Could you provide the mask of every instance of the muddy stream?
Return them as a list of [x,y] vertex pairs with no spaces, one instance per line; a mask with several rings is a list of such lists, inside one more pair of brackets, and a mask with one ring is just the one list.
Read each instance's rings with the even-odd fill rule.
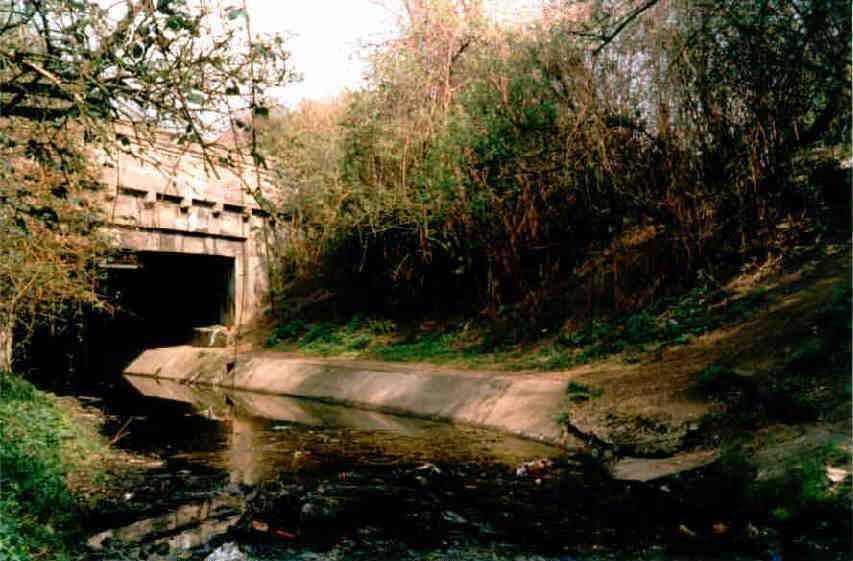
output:
[[694,509],[664,484],[614,482],[589,457],[535,442],[470,427],[383,414],[293,398],[194,387],[143,377],[125,377],[125,386],[102,404],[114,417],[112,431],[122,430],[119,446],[158,459],[124,480],[124,502],[102,509],[87,522],[97,559],[204,560],[225,543],[233,543],[248,560],[283,559],[327,560],[364,559],[580,560],[585,559],[771,559],[759,553],[740,555],[719,539],[699,535],[714,521],[703,508]]

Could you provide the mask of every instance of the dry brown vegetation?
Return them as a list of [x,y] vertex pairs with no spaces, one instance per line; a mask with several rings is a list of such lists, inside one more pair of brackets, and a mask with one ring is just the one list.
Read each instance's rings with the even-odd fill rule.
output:
[[848,30],[843,4],[834,0],[695,3],[684,1],[625,2],[606,7],[553,4],[543,19],[524,28],[505,30],[484,19],[478,2],[412,0],[399,37],[375,51],[369,87],[321,109],[316,103],[280,116],[267,125],[262,141],[277,158],[271,168],[286,191],[296,193],[276,209],[289,239],[277,275],[277,310],[286,320],[321,300],[337,314],[389,314],[398,319],[486,314],[492,319],[552,326],[571,316],[635,311],[658,298],[701,284],[723,282],[746,262],[777,258],[790,247],[848,230],[849,187],[838,160],[848,152],[843,140],[849,121]]

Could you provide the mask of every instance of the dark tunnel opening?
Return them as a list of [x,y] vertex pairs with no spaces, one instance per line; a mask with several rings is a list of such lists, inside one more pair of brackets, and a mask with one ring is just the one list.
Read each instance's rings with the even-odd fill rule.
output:
[[153,252],[139,252],[124,259],[106,264],[105,290],[116,309],[111,314],[93,313],[59,332],[47,328],[35,334],[20,365],[57,389],[81,390],[114,379],[143,349],[186,344],[192,339],[193,328],[215,324],[230,325],[234,319],[235,266],[234,257]]

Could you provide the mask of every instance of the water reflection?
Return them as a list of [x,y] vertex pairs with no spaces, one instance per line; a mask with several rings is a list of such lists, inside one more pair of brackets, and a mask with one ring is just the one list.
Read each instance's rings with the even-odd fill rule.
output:
[[[343,440],[367,440],[372,446],[393,457],[417,457],[463,461],[475,459],[513,466],[532,458],[553,457],[562,454],[559,449],[542,443],[472,427],[401,416],[325,403],[314,400],[206,387],[184,385],[173,381],[139,376],[125,376],[126,380],[144,396],[189,403],[203,416],[224,422],[229,428],[228,446],[225,454],[233,482],[254,485],[276,471],[289,469],[287,455],[299,454],[299,446],[317,442],[339,448]],[[290,424],[310,429],[292,430]]]
[[258,418],[235,415],[230,421],[231,430],[225,454],[231,483],[253,486],[272,475],[273,465],[269,462],[259,461],[259,455],[257,451],[263,447],[261,436],[267,424]]
[[223,534],[238,521],[246,505],[245,498],[238,494],[222,494],[206,500],[184,504],[179,506],[167,514],[143,519],[122,527],[106,530],[91,537],[88,541],[89,546],[95,549],[101,549],[110,541],[117,540],[121,542],[131,544],[143,542],[166,545],[169,550],[188,549],[204,544],[214,537]]
[[[373,519],[378,504],[386,504],[378,513],[389,518],[408,517],[417,525],[416,532],[430,530],[423,516],[440,524],[460,525],[463,518],[436,499],[438,489],[450,494],[441,478],[459,478],[448,465],[471,471],[462,492],[480,494],[480,489],[500,482],[493,479],[494,465],[504,466],[501,473],[513,475],[516,466],[532,459],[554,457],[560,450],[537,442],[474,428],[345,407],[310,400],[194,386],[147,377],[124,376],[135,390],[156,404],[164,400],[191,405],[192,417],[179,416],[176,411],[159,419],[154,407],[135,428],[145,447],[159,449],[172,466],[220,470],[228,476],[224,489],[208,493],[204,500],[161,497],[161,506],[172,504],[169,511],[99,533],[89,540],[95,550],[113,541],[177,552],[202,545],[237,528],[257,533],[259,527],[269,534],[309,536],[314,523],[322,524],[322,534],[331,536],[330,519],[340,528],[350,527],[352,522]],[[421,513],[423,499],[430,497],[434,513]],[[201,423],[202,418],[216,421],[215,429]],[[184,485],[174,477],[171,485],[179,490]]]

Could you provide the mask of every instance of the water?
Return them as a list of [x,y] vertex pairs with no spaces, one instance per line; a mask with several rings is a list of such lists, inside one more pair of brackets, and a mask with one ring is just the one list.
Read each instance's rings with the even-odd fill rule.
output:
[[139,377],[126,377],[132,399],[116,399],[106,405],[119,415],[111,428],[114,432],[130,420],[119,443],[130,450],[158,455],[165,461],[140,467],[137,475],[126,478],[125,502],[108,507],[87,523],[92,529],[91,544],[102,558],[202,559],[225,542],[233,542],[252,559],[562,559],[735,559],[740,557],[715,551],[725,540],[702,537],[703,528],[712,523],[705,513],[690,511],[679,498],[655,485],[612,481],[597,465],[584,456],[534,442],[474,428],[389,415],[285,397],[189,387],[178,383]]

